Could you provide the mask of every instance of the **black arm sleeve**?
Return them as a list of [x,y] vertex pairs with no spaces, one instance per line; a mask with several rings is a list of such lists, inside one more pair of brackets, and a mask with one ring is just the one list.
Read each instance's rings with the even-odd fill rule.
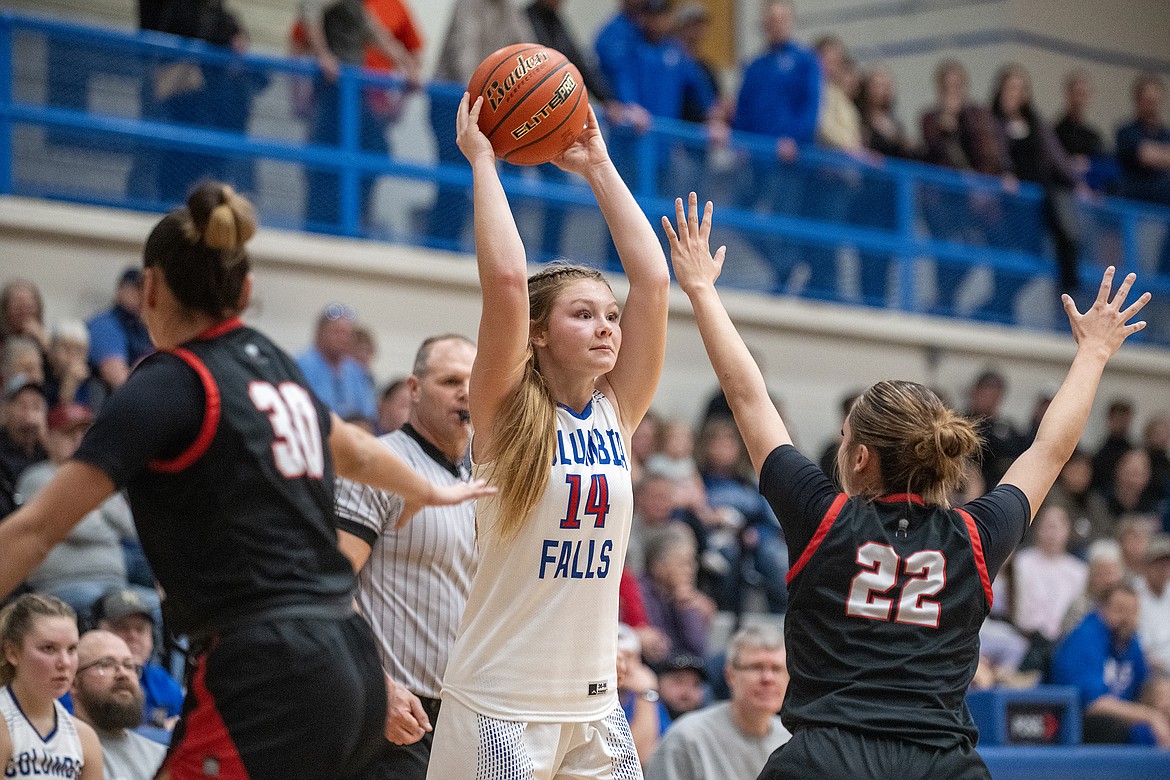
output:
[[155,353],[143,361],[130,376],[126,383],[110,396],[92,427],[85,436],[74,458],[104,471],[118,487],[124,487],[145,469],[150,460],[175,458],[198,439],[204,413],[205,394],[196,372],[180,359],[168,353]]
[[792,560],[798,558],[811,540],[824,515],[839,492],[833,483],[818,466],[810,461],[791,445],[782,445],[769,454],[760,472],[760,491],[774,511],[784,531]]
[[1021,542],[1030,522],[1031,511],[1028,499],[1018,487],[1002,484],[989,493],[965,505],[963,509],[971,514],[978,530],[989,576],[994,579],[1017,545]]

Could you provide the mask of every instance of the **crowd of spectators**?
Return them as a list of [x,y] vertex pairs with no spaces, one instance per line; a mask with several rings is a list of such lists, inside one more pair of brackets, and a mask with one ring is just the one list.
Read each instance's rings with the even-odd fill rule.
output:
[[[885,158],[902,158],[997,178],[1000,189],[969,192],[949,186],[921,188],[923,222],[934,238],[1039,254],[1045,250],[1037,225],[1047,227],[1061,291],[1078,289],[1082,231],[1077,203],[1105,193],[1170,206],[1170,130],[1163,116],[1165,84],[1157,74],[1143,72],[1132,81],[1133,114],[1111,135],[1088,122],[1094,86],[1087,70],[1074,69],[1065,76],[1065,101],[1057,116],[1046,118],[1033,102],[1030,73],[1021,63],[1004,63],[985,99],[971,93],[965,65],[945,58],[935,66],[936,99],[911,132],[897,116],[897,85],[888,65],[857,62],[844,39],[830,33],[807,45],[800,41],[792,0],[764,0],[759,25],[765,48],[747,57],[742,69],[720,71],[701,56],[710,22],[710,10],[696,0],[622,0],[590,44],[577,38],[563,17],[567,0],[457,0],[440,41],[426,42],[406,0],[316,0],[304,3],[290,23],[290,52],[314,60],[320,74],[293,84],[295,112],[306,120],[306,143],[330,146],[340,143],[342,104],[338,80],[342,64],[400,76],[393,86],[365,84],[356,102],[360,150],[379,155],[391,154],[391,131],[411,93],[428,78],[430,120],[439,163],[460,168],[465,163],[454,144],[453,108],[476,66],[489,52],[530,39],[564,50],[579,66],[591,96],[609,125],[611,155],[634,186],[641,174],[634,155],[639,137],[659,118],[703,124],[710,146],[726,145],[731,129],[775,139],[774,160],[747,159],[734,176],[728,198],[740,208],[893,230],[896,219],[890,181],[841,166],[804,161],[802,150],[817,147],[842,153],[866,170],[879,171]],[[239,65],[182,62],[159,64],[143,82],[143,117],[246,133],[252,99],[267,83],[262,74]],[[239,54],[248,47],[248,33],[225,1],[141,0],[140,26],[187,36]],[[165,185],[164,200],[203,175],[229,180],[247,192],[255,183],[254,171],[228,158],[186,152],[174,155],[142,150],[131,170],[127,193],[140,198]],[[838,251],[752,237],[751,242],[774,271],[776,289],[833,297],[842,294]],[[448,248],[464,247],[469,201],[465,187],[445,177],[417,226],[425,241]],[[306,165],[305,225],[331,231],[341,226],[342,178],[336,169]],[[705,165],[706,151],[660,145],[655,185],[669,196]],[[974,313],[1009,322],[1023,278],[1018,271],[997,267]],[[867,250],[861,259],[860,298],[876,306],[889,302],[891,257]],[[938,270],[933,303],[942,313],[959,310],[968,269],[946,265]],[[559,255],[566,223],[563,204],[543,205],[541,257]],[[1039,214],[1013,204],[1019,182],[1035,182],[1044,193]],[[375,176],[361,176],[360,221],[370,224]],[[565,174],[547,164],[537,170],[542,179],[564,183]],[[432,73],[421,72],[427,45],[439,52]],[[1158,269],[1170,272],[1170,244],[1166,241]]]

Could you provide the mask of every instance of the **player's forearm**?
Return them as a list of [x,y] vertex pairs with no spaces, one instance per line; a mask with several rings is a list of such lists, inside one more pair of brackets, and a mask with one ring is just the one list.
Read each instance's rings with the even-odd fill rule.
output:
[[481,283],[486,287],[499,278],[504,280],[522,277],[526,285],[526,252],[497,172],[495,158],[483,154],[472,162],[474,178],[473,198],[474,202],[474,225],[477,261]]
[[1037,431],[1034,446],[1045,447],[1061,464],[1069,458],[1082,436],[1102,374],[1109,354],[1090,348],[1078,349],[1067,375],[1044,415]]
[[608,159],[588,170],[586,176],[608,227],[631,287],[640,286],[655,286],[665,292],[669,287],[669,272],[658,238],[642,210],[611,161]]

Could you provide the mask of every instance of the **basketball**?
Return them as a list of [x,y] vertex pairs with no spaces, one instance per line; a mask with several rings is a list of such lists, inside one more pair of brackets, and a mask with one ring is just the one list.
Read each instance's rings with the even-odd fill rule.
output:
[[588,105],[585,87],[579,70],[559,51],[535,43],[521,43],[502,48],[485,58],[468,83],[471,102],[478,96],[484,97],[478,124],[500,159],[519,165],[538,165],[552,160],[573,144],[587,123]]

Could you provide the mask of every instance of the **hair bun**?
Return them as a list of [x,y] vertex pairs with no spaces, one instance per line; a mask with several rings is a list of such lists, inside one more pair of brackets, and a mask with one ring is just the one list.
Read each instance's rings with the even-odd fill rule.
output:
[[254,207],[247,199],[240,195],[229,185],[218,182],[206,182],[196,187],[188,197],[187,206],[198,237],[197,241],[212,249],[235,253],[242,249],[246,243],[256,233],[257,219]]

